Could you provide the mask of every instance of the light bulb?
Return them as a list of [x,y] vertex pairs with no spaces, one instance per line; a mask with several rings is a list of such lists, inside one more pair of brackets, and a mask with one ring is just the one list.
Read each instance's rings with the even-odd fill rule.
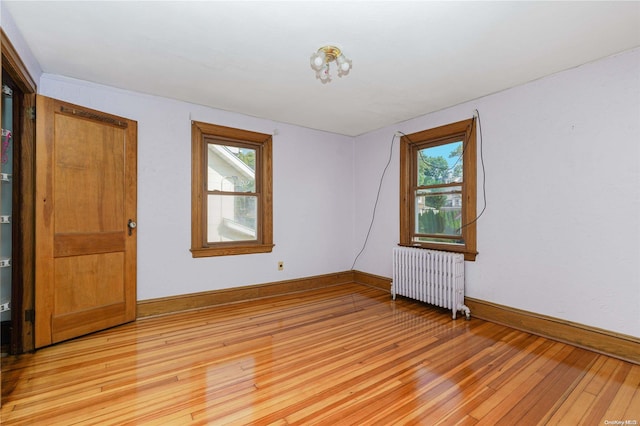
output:
[[336,60],[336,61],[338,65],[338,74],[340,77],[344,75],[347,75],[350,70],[352,66],[352,62],[343,55],[341,53]]
[[313,69],[317,71],[321,70],[323,65],[324,65],[326,56],[324,52],[322,51],[318,51],[311,56],[310,60],[310,64]]
[[347,75],[351,69],[351,59],[348,59],[341,55],[339,56],[342,56],[337,59],[338,65],[338,77],[341,77]]

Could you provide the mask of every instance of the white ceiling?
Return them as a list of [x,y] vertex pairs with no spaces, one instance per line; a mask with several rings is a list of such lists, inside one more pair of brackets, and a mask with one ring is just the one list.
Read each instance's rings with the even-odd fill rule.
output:
[[[468,2],[386,1],[331,2],[107,1],[3,1],[45,73],[61,75],[335,133],[354,136],[505,89],[640,45],[640,2]],[[349,75],[322,85],[308,63],[312,53],[325,44],[336,44],[354,63]]]

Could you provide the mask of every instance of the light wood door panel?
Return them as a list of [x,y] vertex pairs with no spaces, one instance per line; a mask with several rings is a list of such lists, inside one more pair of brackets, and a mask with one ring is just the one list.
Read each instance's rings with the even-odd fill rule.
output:
[[48,98],[39,96],[37,102],[36,197],[36,261],[35,346],[40,347],[130,321],[135,320],[136,286],[136,231],[128,229],[128,220],[136,221],[137,122]]
[[63,212],[54,216],[56,233],[99,233],[112,231],[124,232],[122,220],[125,191],[124,185],[125,129],[58,114],[55,120],[56,142],[54,146],[54,204],[58,212]]

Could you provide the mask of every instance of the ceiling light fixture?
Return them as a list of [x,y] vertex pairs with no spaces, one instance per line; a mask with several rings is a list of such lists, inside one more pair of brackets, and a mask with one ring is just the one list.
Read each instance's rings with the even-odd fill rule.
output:
[[346,76],[352,67],[352,61],[344,56],[339,48],[329,45],[318,48],[318,51],[311,56],[310,61],[311,66],[316,72],[316,78],[321,80],[323,84],[327,83],[331,81],[329,63],[335,61],[338,67],[338,77]]

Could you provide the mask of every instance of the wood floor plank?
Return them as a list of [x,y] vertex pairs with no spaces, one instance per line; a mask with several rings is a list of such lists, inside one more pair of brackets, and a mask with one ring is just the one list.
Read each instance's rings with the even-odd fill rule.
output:
[[[565,398],[567,392],[585,372],[598,355],[584,350],[583,349],[575,348],[564,361],[564,363],[557,366],[545,376],[543,380],[530,392],[526,395],[504,416],[508,418],[507,422],[511,422],[515,419],[520,422],[526,420],[535,423],[541,420],[554,405],[557,400]],[[571,365],[571,368],[566,368],[566,364]]]
[[[394,408],[383,417],[377,412],[373,418],[378,422],[387,423],[394,420],[398,415],[393,413],[399,409],[406,413],[400,420],[404,424],[419,424],[425,419],[442,417],[451,407],[460,405],[462,401],[459,389],[464,388],[466,392],[471,393],[475,390],[476,379],[485,373],[485,367],[491,364],[496,354],[488,340],[478,340],[475,346],[468,346],[469,353],[451,354],[425,367],[430,368],[429,374],[420,378],[418,386],[413,379],[407,383],[416,387],[414,400],[405,402],[405,407],[397,407],[396,403],[392,404]],[[509,330],[500,330],[502,335],[508,334]],[[416,401],[423,401],[417,407],[413,407]],[[501,339],[500,334],[494,335],[494,339]],[[462,358],[466,362],[461,362]]]
[[610,405],[610,401],[619,397],[619,391],[625,379],[629,374],[632,367],[628,364],[620,364],[614,371],[609,380],[605,384],[601,390],[595,397],[594,401],[589,407],[587,411],[588,418],[603,421],[605,420],[605,415]]
[[[547,417],[542,420],[545,424],[552,425],[575,424],[579,424],[581,419],[585,416],[585,411],[591,404],[595,398],[593,391],[593,385],[594,381],[602,371],[608,360],[606,357],[598,357],[586,374],[564,399],[559,399],[556,403],[555,407],[547,413]],[[591,392],[587,390],[591,388]]]
[[392,300],[386,291],[357,284],[344,284],[298,293],[148,318],[15,357],[2,358],[2,403],[0,417],[3,425],[161,425],[252,424],[259,425],[356,424],[360,425],[509,424],[601,424],[605,420],[640,420],[640,366],[480,320],[451,320],[450,312],[407,299]]
[[[624,414],[621,418],[633,420],[640,419],[640,387],[637,387],[635,392]],[[606,415],[608,419],[609,418],[620,417],[617,411],[609,410]]]
[[505,371],[511,377],[507,380],[493,380],[486,384],[497,391],[490,397],[469,413],[472,417],[489,425],[496,423],[505,413],[545,376],[539,372],[545,364],[550,363],[554,364],[560,362],[562,359],[555,358],[563,347],[544,340],[542,345],[536,347],[537,354],[529,357],[526,363],[518,363],[518,367],[517,371]]

